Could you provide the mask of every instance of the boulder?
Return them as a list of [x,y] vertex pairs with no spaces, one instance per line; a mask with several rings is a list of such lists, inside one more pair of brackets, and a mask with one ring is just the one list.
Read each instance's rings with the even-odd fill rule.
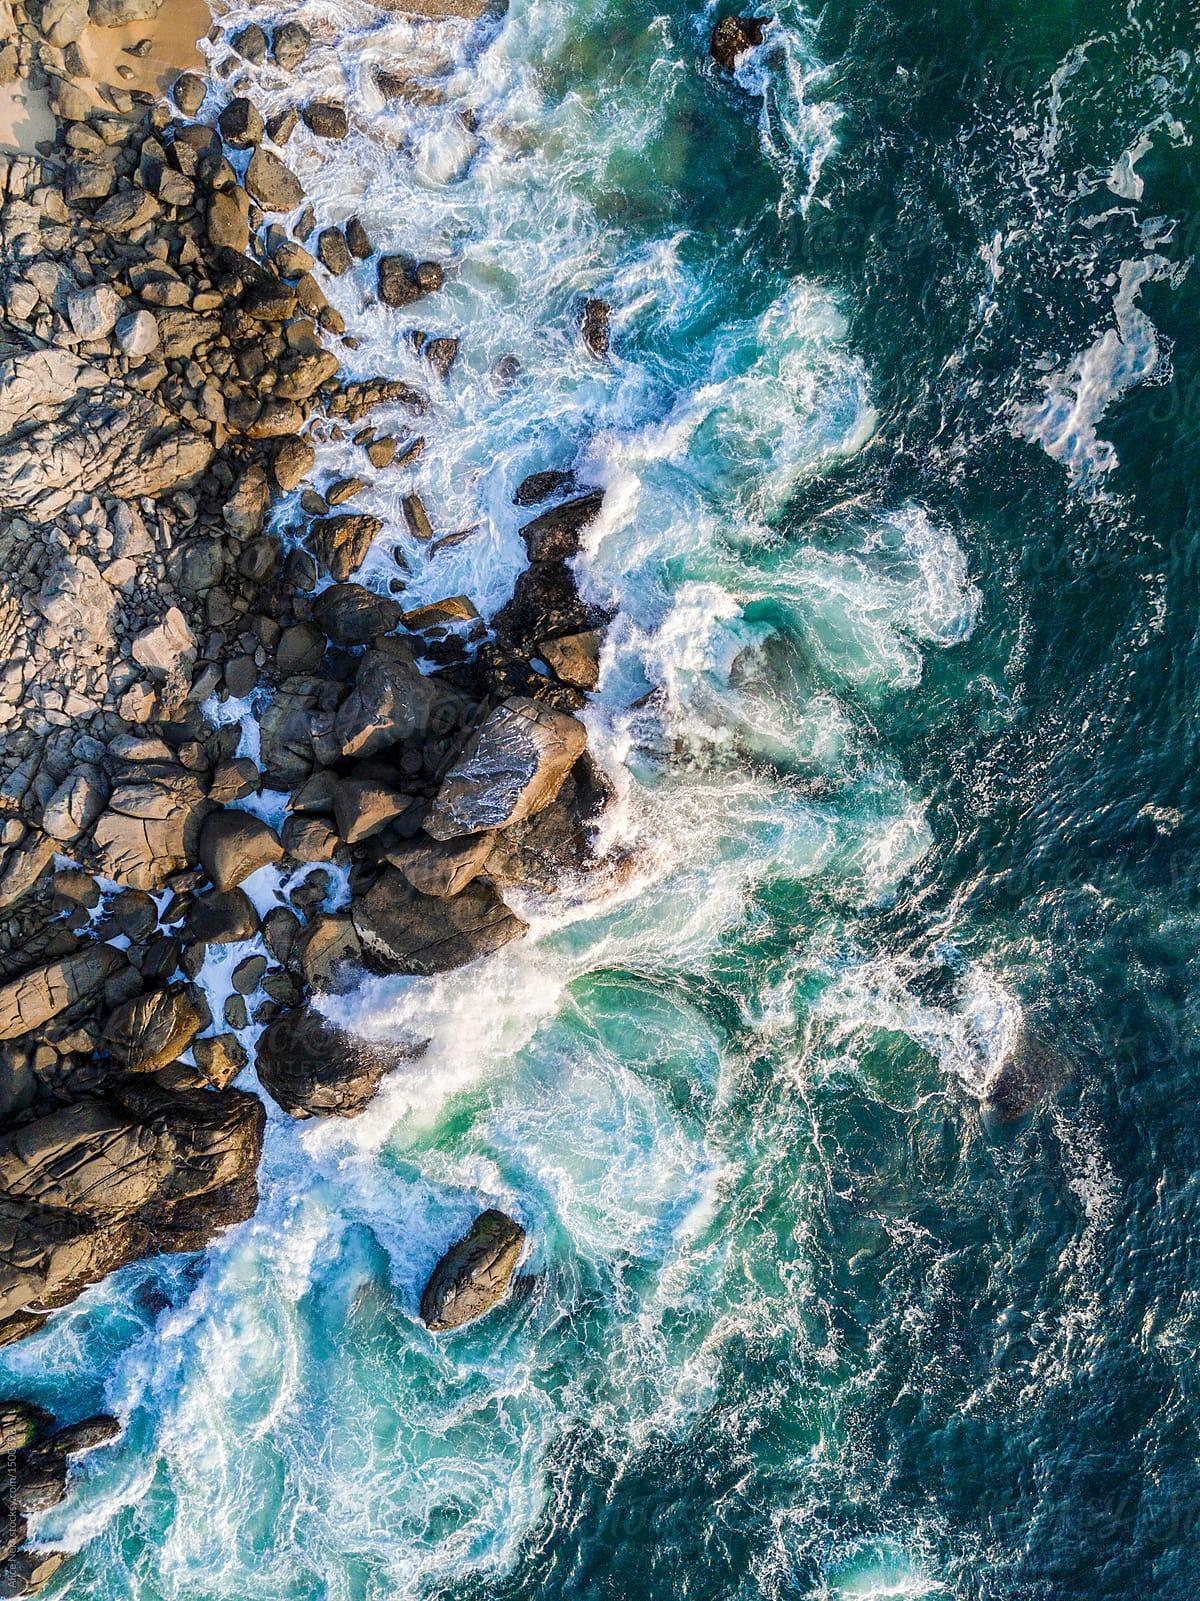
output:
[[348,117],[344,106],[338,102],[322,100],[308,102],[300,111],[301,119],[312,132],[322,138],[339,141],[346,137],[348,130]]
[[295,489],[309,472],[315,461],[315,450],[306,440],[296,437],[284,437],[277,442],[271,462],[272,473],[279,488],[286,492]]
[[80,338],[89,340],[106,338],[114,329],[122,306],[121,299],[110,285],[99,284],[68,295],[66,301],[67,315],[74,333]]
[[265,132],[262,118],[256,106],[247,97],[239,96],[229,101],[218,116],[218,124],[222,137],[229,146],[236,149],[247,149],[257,146],[261,141]]
[[88,19],[88,0],[47,0],[41,10],[40,27],[43,34],[50,43],[60,48],[77,43],[83,35]]
[[443,842],[420,836],[414,840],[398,842],[387,849],[386,860],[400,871],[412,887],[424,895],[442,898],[457,895],[479,876],[494,845],[494,835],[482,832],[449,842]]
[[996,1068],[986,1088],[983,1104],[984,1120],[996,1125],[1012,1124],[1028,1116],[1042,1099],[1056,1092],[1071,1076],[1070,1063],[1023,1024],[1008,1053]]
[[603,299],[589,298],[584,301],[581,317],[581,336],[586,347],[592,355],[600,359],[608,354],[610,342],[610,307]]
[[151,891],[162,889],[170,875],[194,862],[202,821],[210,808],[198,775],[168,764],[154,761],[128,764],[119,774],[110,795],[108,808],[97,821],[92,836],[101,873],[127,887]]
[[210,244],[216,250],[226,249],[243,256],[249,247],[249,231],[248,212],[244,196],[240,193],[217,192],[209,198],[206,210],[206,228]]
[[166,1066],[189,1048],[192,1041],[205,1025],[206,1019],[194,993],[186,985],[175,985],[162,990],[147,992],[122,1003],[109,1015],[102,1037],[112,1058],[123,1071],[130,1073],[150,1073]]
[[134,660],[161,680],[166,678],[195,656],[196,641],[186,617],[178,607],[170,606],[161,621],[138,634],[132,642],[131,653]]
[[352,903],[352,914],[367,966],[376,972],[427,976],[457,968],[499,949],[524,934],[527,926],[508,908],[489,884],[471,883],[451,899],[421,895],[398,870],[386,867],[368,893]]
[[205,821],[199,835],[198,860],[211,882],[220,891],[233,889],[262,867],[280,861],[284,850],[273,829],[262,819],[244,811],[226,810],[211,813]]
[[117,1418],[108,1414],[95,1414],[55,1431],[45,1443],[45,1449],[69,1456],[73,1456],[92,1451],[116,1438],[121,1432],[121,1424]]
[[497,639],[510,643],[527,656],[537,654],[538,641],[601,627],[609,621],[610,613],[580,600],[574,576],[566,560],[534,562],[518,576],[512,598],[491,620]]
[[512,697],[490,712],[445,776],[425,826],[432,838],[443,840],[508,827],[523,820],[553,801],[587,744],[586,728],[576,718],[528,698]]
[[129,1261],[166,1250],[190,1252],[206,1244],[217,1230],[251,1215],[257,1200],[256,1175],[265,1117],[259,1097],[232,1090],[169,1092],[145,1080],[136,1079],[0,1135],[0,1344],[16,1339],[44,1323],[46,1313],[73,1300],[83,1289]]
[[301,23],[289,21],[276,28],[272,40],[272,53],[277,64],[284,71],[293,71],[302,63],[309,51],[311,39],[307,29]]
[[231,38],[230,42],[233,48],[246,60],[255,65],[261,64],[266,58],[268,43],[266,35],[261,27],[254,22],[237,31]]
[[586,751],[568,776],[554,801],[524,821],[493,836],[494,842],[486,861],[487,878],[502,892],[509,885],[546,894],[556,892],[568,875],[581,875],[595,867],[594,835],[596,822],[612,797],[612,787]]
[[91,944],[74,953],[28,971],[0,986],[0,1040],[17,1038],[44,1024],[79,1002],[98,995],[109,977],[126,965],[125,956],[106,944]]
[[337,581],[345,581],[360,567],[383,524],[381,518],[365,513],[349,513],[316,519],[310,528],[313,552],[321,566]]
[[32,1445],[48,1432],[54,1421],[51,1414],[33,1403],[13,1398],[0,1399],[0,1457],[6,1456]]
[[354,647],[364,645],[394,630],[399,622],[403,612],[402,606],[392,598],[379,595],[361,585],[352,583],[336,583],[323,591],[313,600],[312,617],[328,639],[338,645]]
[[225,891],[213,890],[197,896],[188,909],[184,926],[184,937],[190,944],[228,944],[250,939],[259,931],[259,919],[253,904],[240,888]]
[[391,821],[402,814],[410,805],[410,797],[376,779],[351,777],[340,781],[335,790],[334,805],[338,831],[344,843],[355,844],[378,833]]
[[437,1263],[420,1299],[420,1316],[429,1329],[436,1332],[450,1331],[485,1314],[507,1296],[526,1237],[524,1229],[506,1214],[490,1208],[478,1216],[467,1234],[453,1244]]
[[52,838],[62,843],[71,843],[89,830],[103,810],[108,800],[109,788],[107,777],[99,767],[90,763],[82,763],[60,783],[43,808],[42,829]]
[[529,475],[518,487],[513,496],[514,504],[525,507],[539,504],[559,493],[570,493],[576,486],[576,476],[573,471],[545,470]]
[[768,16],[731,16],[722,17],[716,25],[710,40],[710,53],[718,65],[728,72],[735,72],[740,56],[761,44],[766,26],[772,19]]
[[423,675],[410,659],[399,658],[371,648],[361,657],[353,688],[335,715],[332,739],[341,757],[367,757],[409,738],[442,736],[464,725],[470,706],[459,693],[435,678]]
[[603,503],[603,491],[589,493],[554,507],[524,526],[520,532],[531,562],[556,561],[576,555],[580,549],[582,532],[599,516]]
[[159,346],[159,332],[156,320],[152,312],[143,308],[120,317],[115,326],[116,339],[122,354],[130,361],[139,361],[154,351]]
[[378,268],[378,283],[380,299],[389,307],[402,308],[411,304],[425,295],[440,289],[443,279],[442,269],[432,262],[418,263],[408,256],[381,256]]
[[144,21],[157,16],[164,0],[90,0],[89,12],[91,21],[100,27],[109,28],[121,27],[128,23]]
[[203,79],[194,72],[185,71],[176,78],[172,86],[171,94],[179,111],[186,117],[193,117],[199,112],[207,93],[207,87]]
[[310,989],[317,993],[337,993],[351,987],[361,966],[361,948],[357,933],[350,918],[344,915],[322,914],[313,918],[298,936],[296,948],[304,978]]
[[266,211],[284,212],[293,210],[302,203],[304,192],[301,183],[279,158],[262,148],[257,148],[251,158],[244,179],[246,191]]
[[585,630],[578,633],[566,635],[539,643],[539,653],[559,680],[570,687],[589,692],[596,688],[599,678],[599,660],[602,637],[598,630]]
[[419,1049],[408,1044],[367,1041],[334,1024],[309,1007],[286,1011],[261,1034],[256,1049],[256,1070],[263,1089],[293,1118],[356,1116],[372,1098],[383,1075],[417,1054]]

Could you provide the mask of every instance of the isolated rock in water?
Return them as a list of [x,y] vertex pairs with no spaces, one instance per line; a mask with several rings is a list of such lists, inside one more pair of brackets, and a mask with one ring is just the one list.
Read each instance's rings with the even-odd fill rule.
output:
[[362,565],[373,541],[383,527],[382,519],[366,513],[349,513],[316,519],[312,525],[311,534],[314,555],[335,580],[343,583]]
[[292,1117],[356,1116],[373,1096],[383,1075],[418,1054],[420,1047],[390,1042],[370,1042],[339,1027],[308,1007],[287,1011],[266,1028],[256,1046],[256,1069],[263,1088]]
[[104,1040],[116,1063],[128,1073],[149,1073],[166,1066],[185,1051],[207,1021],[188,987],[181,985],[136,996],[118,1006],[105,1025]]
[[200,863],[216,888],[223,891],[234,888],[262,867],[279,861],[284,852],[275,832],[261,819],[243,811],[229,810],[211,814],[205,821],[200,833],[198,852]]
[[367,966],[380,973],[426,976],[454,969],[499,949],[524,934],[527,926],[509,909],[490,885],[473,882],[451,899],[421,895],[400,872],[388,867],[365,896],[352,903],[352,913]]
[[518,486],[513,496],[514,504],[524,507],[536,505],[556,494],[571,492],[576,486],[576,476],[574,471],[564,471],[551,469],[531,474]]
[[428,1328],[436,1332],[452,1330],[481,1316],[507,1296],[526,1236],[523,1227],[497,1209],[488,1209],[477,1218],[466,1235],[449,1248],[434,1269],[420,1300],[420,1316]]
[[580,548],[581,534],[599,515],[603,504],[603,492],[593,492],[558,505],[543,513],[520,530],[530,561],[560,560],[577,554]]
[[125,957],[108,945],[95,944],[45,965],[30,970],[0,987],[0,1040],[16,1038],[42,1025],[80,1001],[99,993],[108,977],[125,964]]
[[301,119],[312,132],[320,137],[337,141],[344,139],[348,131],[348,117],[344,106],[338,102],[318,100],[310,102],[300,109]]
[[342,757],[366,757],[414,736],[437,737],[462,726],[467,713],[467,703],[454,690],[423,674],[412,663],[375,650],[368,650],[361,659],[352,691],[337,712],[332,735]]
[[523,820],[553,800],[588,742],[585,728],[576,718],[530,699],[515,696],[492,711],[446,774],[425,828],[434,839],[447,840],[483,831],[501,829]]
[[588,298],[584,303],[581,320],[581,333],[585,345],[594,357],[602,358],[608,354],[610,339],[610,307],[604,300],[596,298]]
[[172,87],[171,93],[177,107],[184,116],[190,117],[198,113],[207,93],[207,87],[203,78],[193,72],[185,71],[176,78]]
[[257,1199],[256,1176],[266,1112],[259,1097],[233,1090],[169,1092],[142,1080],[75,1104],[0,1135],[0,1344],[22,1337],[45,1322],[45,1313],[74,1299],[85,1288],[126,1263],[151,1253],[198,1250],[220,1229],[252,1215]]
[[766,26],[773,19],[769,17],[739,16],[726,16],[718,22],[713,33],[710,46],[711,54],[718,65],[730,72],[735,71],[740,56],[761,44]]
[[293,21],[284,23],[275,29],[272,42],[272,51],[276,62],[284,71],[293,71],[303,61],[309,50],[311,39],[307,29],[301,24]]
[[984,1117],[998,1124],[1013,1123],[1027,1116],[1043,1098],[1055,1092],[1071,1075],[1071,1065],[1058,1053],[1048,1046],[1027,1028],[1023,1026],[1010,1051],[1000,1064],[987,1087],[983,1104]]

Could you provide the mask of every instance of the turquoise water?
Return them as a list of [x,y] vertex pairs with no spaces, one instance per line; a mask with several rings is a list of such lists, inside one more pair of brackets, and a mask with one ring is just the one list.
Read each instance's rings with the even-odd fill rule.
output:
[[[1196,373],[1197,17],[1181,4],[827,4],[816,21],[789,6],[733,84],[703,61],[715,11],[521,0],[485,35],[429,30],[357,5],[295,12],[327,33],[304,90],[345,92],[363,120],[345,147],[294,147],[323,223],[359,211],[376,241],[456,263],[437,315],[464,340],[415,480],[439,528],[480,527],[414,576],[415,599],[468,590],[487,611],[504,601],[521,557],[511,490],[529,470],[573,463],[609,492],[580,576],[617,607],[590,730],[620,795],[605,827],[634,869],[524,906],[532,935],[468,974],[367,984],[344,1008],[363,1030],[430,1034],[433,1048],[353,1125],[302,1128],[271,1112],[258,1216],[203,1254],[128,1268],[0,1358],[6,1378],[72,1418],[105,1405],[127,1424],[37,1531],[81,1552],[51,1593],[145,1601],[380,1601],[384,1598],[1005,1596],[1192,1596],[1197,1495],[1195,1023]],[[513,1211],[532,1237],[523,1293],[477,1327],[434,1341],[414,1316],[421,1284],[446,1241],[488,1203]],[[978,1103],[1023,1019],[1071,1061],[1072,1079],[1022,1127],[989,1131]],[[391,315],[366,305],[369,267],[332,290],[362,344],[352,371],[418,374]],[[369,69],[429,52],[449,101],[417,112],[381,106]],[[613,301],[615,360],[599,368],[578,348],[571,306],[593,290]],[[397,481],[374,498],[388,525],[368,571],[382,585],[404,547]],[[330,444],[321,466],[340,473],[352,455]]]

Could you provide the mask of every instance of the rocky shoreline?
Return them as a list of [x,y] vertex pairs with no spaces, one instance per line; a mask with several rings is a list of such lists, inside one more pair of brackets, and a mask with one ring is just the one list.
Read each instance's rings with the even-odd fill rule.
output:
[[[609,795],[578,716],[596,682],[605,614],[580,600],[570,564],[602,500],[563,472],[541,473],[518,489],[529,561],[508,604],[485,627],[468,595],[406,608],[401,575],[386,596],[354,582],[381,521],[354,506],[365,483],[418,461],[426,395],[398,380],[342,381],[338,348],[355,342],[321,288],[323,276],[377,255],[360,223],[317,231],[285,149],[299,118],[322,139],[346,135],[346,110],[332,101],[304,102],[266,124],[237,81],[247,62],[295,75],[309,46],[303,28],[244,29],[207,82],[187,71],[163,100],[77,81],[77,41],[86,27],[147,12],[142,0],[93,0],[91,8],[49,3],[13,16],[13,69],[45,76],[58,132],[37,154],[3,164],[0,354],[0,1092],[0,1344],[23,1337],[109,1271],[152,1252],[193,1250],[254,1211],[266,1109],[258,1095],[231,1085],[249,1061],[241,1032],[257,1027],[257,1082],[290,1116],[353,1116],[419,1041],[370,1046],[328,1023],[310,1002],[371,972],[430,975],[476,960],[526,931],[504,896],[512,885],[544,888],[591,863],[591,825]],[[469,1236],[450,1251],[426,1294],[440,1328],[464,1320],[442,1303],[483,1311],[507,1290],[524,1235],[505,1219],[494,1251]],[[22,1543],[45,1423],[6,1456],[0,1594],[27,1593],[50,1575]],[[411,307],[436,299],[446,267],[397,255],[376,260],[378,296],[442,380],[452,371],[458,341],[410,331]],[[210,945],[256,942],[236,967],[223,1015],[212,1017],[199,977]],[[362,451],[362,474],[317,487],[313,439],[349,439]],[[240,752],[240,724],[209,717],[219,703],[253,701],[261,736],[257,760]],[[608,351],[607,307],[589,300],[577,331],[598,360]],[[437,537],[415,488],[403,500],[409,531],[431,543]],[[266,867],[279,887],[264,915],[243,886]],[[281,828],[266,822],[256,798],[276,793],[287,809]],[[372,425],[378,407],[410,419],[403,429]],[[299,517],[284,531],[272,509],[284,497]],[[332,909],[345,880],[350,906]]]

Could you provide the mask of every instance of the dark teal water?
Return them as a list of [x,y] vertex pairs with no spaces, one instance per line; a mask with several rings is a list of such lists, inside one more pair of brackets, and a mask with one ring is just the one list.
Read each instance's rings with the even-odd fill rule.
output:
[[[355,1130],[269,1129],[260,1218],[200,1259],[130,1269],[3,1360],[7,1373],[70,1412],[116,1405],[129,1428],[42,1529],[83,1549],[61,1595],[321,1601],[926,1596],[1025,1600],[1194,1595],[1200,1443],[1197,1436],[1196,763],[1200,290],[1194,269],[1200,176],[1196,8],[1171,4],[827,4],[815,21],[790,8],[736,83],[704,64],[713,13],[625,0],[560,8],[541,0],[514,7],[486,44],[463,42],[452,104],[483,108],[479,147],[433,116],[408,169],[389,124],[305,171],[329,217],[349,194],[380,241],[461,255],[446,314],[464,333],[464,371],[442,406],[425,493],[450,525],[490,515],[489,534],[419,583],[498,604],[516,566],[511,487],[530,469],[575,460],[609,489],[609,518],[585,561],[589,580],[619,605],[592,734],[624,794],[617,824],[642,864],[634,883],[536,908],[527,945],[444,985],[369,987],[353,1006],[365,1027],[419,1023],[435,1037],[426,1076],[396,1086]],[[508,1205],[532,1233],[530,1293],[474,1330],[438,1345],[413,1318],[421,1280],[440,1249],[479,1204]],[[979,1099],[1020,1016],[1071,1065],[1069,1080],[1018,1126],[985,1126]],[[404,42],[348,12],[344,34],[313,66],[314,93]],[[566,307],[596,287],[614,301],[616,362],[599,373],[575,349]],[[350,280],[337,289],[371,367],[407,371],[402,345]],[[525,377],[502,392],[489,364],[516,346]]]

